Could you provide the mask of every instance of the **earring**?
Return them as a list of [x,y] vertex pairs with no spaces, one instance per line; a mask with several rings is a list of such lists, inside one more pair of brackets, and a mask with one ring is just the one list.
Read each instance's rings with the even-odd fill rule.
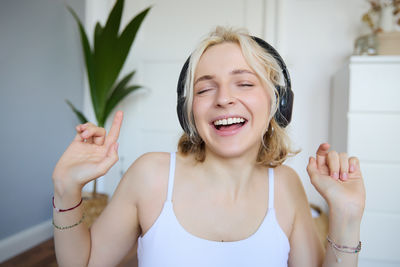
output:
[[272,125],[270,123],[269,125],[266,132],[263,135],[261,139],[262,139],[262,145],[264,148],[264,149],[268,150],[268,146],[267,146],[266,142],[268,143],[270,138],[271,138],[274,133],[274,129]]
[[268,125],[268,126],[267,130],[264,135],[268,133],[269,133],[269,136],[272,136],[274,132],[274,128],[271,123]]

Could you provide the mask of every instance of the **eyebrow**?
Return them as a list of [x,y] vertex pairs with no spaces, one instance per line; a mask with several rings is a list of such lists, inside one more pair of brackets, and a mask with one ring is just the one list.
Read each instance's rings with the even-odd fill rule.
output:
[[198,82],[207,80],[211,80],[215,78],[215,76],[211,75],[204,75],[200,77],[194,82],[194,87]]
[[236,69],[238,70],[234,70],[229,73],[233,75],[237,74],[241,74],[245,73],[255,75],[252,71],[245,69]]
[[[255,75],[252,71],[244,69],[234,69],[236,70],[232,70],[229,74],[234,75],[241,74],[245,73]],[[204,75],[200,77],[194,82],[194,85],[201,81],[210,80],[214,79],[216,77],[213,75]]]

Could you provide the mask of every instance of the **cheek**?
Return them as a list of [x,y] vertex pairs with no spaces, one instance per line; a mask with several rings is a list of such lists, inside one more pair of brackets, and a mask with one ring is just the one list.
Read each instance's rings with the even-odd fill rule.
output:
[[204,115],[210,108],[211,105],[212,107],[212,102],[211,100],[205,97],[199,97],[193,99],[192,109],[193,111],[193,115],[196,116],[196,114],[200,114]]
[[192,105],[192,111],[194,119],[197,120],[199,117],[202,109],[201,107],[201,103],[195,99],[194,98]]
[[253,110],[256,114],[254,115],[257,115],[264,120],[264,118],[269,119],[271,103],[269,95],[267,93],[259,92],[258,94],[254,94],[247,98],[246,101],[248,106],[253,108]]
[[200,130],[199,128],[201,128],[199,124],[199,123],[203,121],[203,117],[204,119],[206,117],[206,113],[208,109],[208,107],[206,103],[200,99],[194,99],[193,101],[192,110],[194,119],[194,123],[197,129]]

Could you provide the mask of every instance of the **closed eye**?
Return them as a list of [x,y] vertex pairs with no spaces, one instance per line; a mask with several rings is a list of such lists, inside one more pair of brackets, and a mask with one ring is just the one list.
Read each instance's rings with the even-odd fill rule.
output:
[[239,86],[244,87],[251,87],[255,85],[247,83],[246,83],[243,83],[239,84]]
[[200,90],[195,94],[199,95],[203,94],[211,90],[212,89],[203,89],[201,90]]

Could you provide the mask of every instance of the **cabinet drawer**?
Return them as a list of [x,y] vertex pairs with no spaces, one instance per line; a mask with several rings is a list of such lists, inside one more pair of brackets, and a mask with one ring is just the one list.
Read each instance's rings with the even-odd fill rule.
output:
[[362,253],[361,255],[358,263],[358,267],[378,267],[399,267],[400,265],[400,261],[395,262],[391,262],[384,260],[371,260],[363,258],[362,257]]
[[354,63],[350,64],[350,92],[349,107],[350,111],[400,111],[400,80],[399,76],[400,72],[400,63],[381,63],[378,62],[374,63],[362,63],[364,64]]
[[400,164],[389,164],[379,163],[361,162],[361,167],[363,174],[364,182],[366,190],[366,206],[365,210],[369,212],[389,212],[400,214],[400,196],[399,192],[400,184]]
[[361,238],[363,248],[360,254],[360,258],[367,258],[373,260],[380,260],[392,262],[400,262],[400,255],[398,249],[398,240],[400,240],[400,215],[392,214],[365,212],[361,224]]
[[400,163],[400,114],[388,114],[350,113],[348,116],[348,153],[357,156],[362,160],[366,160],[382,162]]

